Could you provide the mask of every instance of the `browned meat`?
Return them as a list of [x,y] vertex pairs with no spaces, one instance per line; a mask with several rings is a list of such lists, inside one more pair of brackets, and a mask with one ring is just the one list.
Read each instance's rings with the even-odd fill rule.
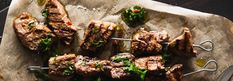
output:
[[62,40],[64,43],[68,45],[73,41],[75,32],[76,32],[76,29],[72,24],[71,20],[69,19],[67,14],[62,4],[57,0],[49,0],[46,5],[45,9],[44,14],[46,14],[48,24],[51,28],[52,30],[58,38]]
[[130,79],[128,78],[132,76],[130,72],[126,71],[126,68],[124,62],[121,60],[126,60],[133,61],[135,57],[131,54],[129,53],[121,53],[119,54],[118,54],[114,56],[113,56],[109,59],[112,61],[111,65],[112,67],[109,72],[107,72],[110,77],[114,79],[124,80],[125,79]]
[[150,32],[143,30],[145,29],[141,29],[134,35],[133,36],[133,40],[131,42],[131,52],[134,54],[157,54],[161,52],[162,48],[161,44],[159,44],[159,41],[163,41],[159,39],[167,39],[163,37],[162,37],[158,39],[157,34],[154,32]]
[[183,72],[182,74],[183,69],[183,65],[181,64],[177,64],[173,66],[167,71],[166,75],[167,73],[167,77],[169,81],[182,81]]
[[175,55],[188,56],[196,56],[197,53],[196,52],[193,48],[193,44],[192,35],[189,29],[188,28],[184,28],[182,34],[173,40],[169,43],[169,50],[173,53],[177,54]]
[[104,71],[104,69],[108,68],[110,68],[106,66],[110,65],[110,62],[106,60],[98,60],[89,58],[89,57],[78,55],[76,58],[75,69],[76,67],[76,73],[79,74],[87,76],[93,76],[98,74]]
[[112,35],[114,32],[117,25],[113,23],[109,22],[95,21],[91,21],[91,22],[88,27],[88,28],[85,33],[85,38],[82,44],[81,45],[81,49],[87,51],[92,52],[96,52],[100,50],[102,49],[100,48],[104,48],[105,44],[107,43],[109,39]]
[[40,44],[43,38],[44,39],[48,37],[54,38],[55,36],[49,28],[44,25],[40,24],[38,24],[37,20],[33,17],[32,16],[30,13],[24,12],[20,15],[20,16],[15,19],[14,22],[13,26],[16,33],[18,37],[21,41],[23,45],[31,50],[37,51],[40,50]]
[[150,72],[154,72],[157,71],[157,72],[164,69],[165,67],[164,66],[164,62],[162,58],[162,56],[148,56],[150,57],[146,57],[135,59],[135,61],[134,62],[137,67],[141,69],[146,69]]
[[74,69],[75,59],[76,58],[75,54],[65,54],[65,55],[53,57],[49,59],[49,73],[50,75],[63,76],[69,76],[75,73],[75,67]]

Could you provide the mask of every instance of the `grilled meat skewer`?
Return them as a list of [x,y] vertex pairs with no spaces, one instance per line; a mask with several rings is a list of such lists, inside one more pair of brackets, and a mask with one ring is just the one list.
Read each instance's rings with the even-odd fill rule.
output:
[[50,28],[58,38],[62,40],[66,45],[71,45],[69,44],[73,41],[75,32],[76,32],[76,29],[72,24],[71,20],[69,19],[67,14],[62,4],[57,0],[49,0],[46,5],[45,8],[45,9],[42,14],[45,16],[47,21]]
[[13,25],[15,31],[18,37],[24,46],[31,50],[36,51],[42,50],[41,43],[42,43],[41,41],[47,38],[51,38],[53,40],[55,36],[52,32],[46,25],[40,24],[38,22],[31,14],[27,12],[23,12],[20,16],[15,19]]
[[193,44],[192,35],[189,29],[188,28],[184,28],[182,33],[181,34],[181,35],[174,39],[170,42],[169,41],[169,45],[168,47],[170,51],[171,49],[171,52],[176,54],[177,55],[193,56],[196,56],[197,54],[196,50],[193,49]]
[[137,34],[134,34],[131,42],[131,51],[134,55],[135,53],[138,54],[157,54],[161,53],[162,49],[162,45],[161,44],[165,42],[167,42],[171,39],[170,38],[167,33],[166,31],[159,32],[151,31],[149,32],[145,30],[143,28],[139,30],[135,33]]
[[[142,56],[157,55],[162,53],[160,52],[164,52],[163,49],[167,47],[167,51],[173,54],[178,55],[184,56],[195,57],[197,54],[196,49],[195,51],[194,47],[198,47],[206,51],[210,51],[213,49],[213,45],[212,41],[207,40],[197,45],[193,44],[192,34],[188,28],[183,28],[183,31],[180,36],[172,40],[170,38],[167,32],[165,31],[157,32],[153,31],[147,32],[149,31],[145,31],[143,28],[139,30],[133,35],[132,39],[116,38],[111,38],[114,40],[120,40],[127,41],[131,41],[131,53],[132,53],[137,56],[144,55]],[[205,43],[210,43],[212,47],[208,48],[201,46]]]
[[95,21],[94,19],[89,25],[87,31],[86,29],[84,40],[81,45],[81,47],[80,45],[81,49],[89,52],[96,52],[102,49],[109,40],[110,38],[113,34],[117,25],[113,23],[109,22]]
[[[66,54],[62,56],[52,57],[49,61],[49,73],[50,75],[65,76],[69,77],[73,73],[86,76],[96,76],[100,74],[105,73],[105,74],[113,79],[121,80],[130,79],[132,76],[133,78],[133,73],[128,70],[132,66],[128,67],[126,63],[131,63],[140,69],[144,69],[149,71],[149,76],[153,75],[159,72],[160,71],[164,70],[164,64],[161,60],[161,56],[154,56],[139,58],[135,59],[135,58],[132,54],[126,53],[121,53],[123,54],[116,55],[110,58],[111,61],[105,60],[99,60],[85,56],[80,55],[76,56],[73,54]],[[180,73],[182,73],[182,70],[175,70],[171,69],[164,77],[168,77],[167,79],[171,78],[173,79],[179,77],[179,75],[176,77],[171,74],[176,74],[177,72],[181,75]],[[63,75],[65,74],[71,74],[69,75]],[[67,67],[69,67],[68,71],[67,68]],[[181,66],[178,67],[182,68]]]

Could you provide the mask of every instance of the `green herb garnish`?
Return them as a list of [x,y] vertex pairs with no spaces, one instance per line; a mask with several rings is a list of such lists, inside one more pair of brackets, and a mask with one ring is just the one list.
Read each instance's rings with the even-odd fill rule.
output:
[[93,34],[94,34],[98,32],[98,28],[97,27],[93,27],[92,30]]
[[69,62],[65,65],[67,66],[63,72],[63,75],[68,76],[69,76],[75,73],[75,69],[74,65],[70,62]]
[[103,71],[103,67],[102,69],[103,65],[97,62],[95,66],[95,68],[99,69]]
[[101,78],[99,76],[96,81],[101,81]]
[[104,45],[104,41],[94,41],[93,40],[92,45],[97,48],[103,46]]
[[124,21],[130,26],[135,26],[141,24],[145,22],[147,13],[145,12],[147,11],[143,10],[145,9],[139,6],[135,6],[131,7],[123,12],[121,16],[123,20]]
[[40,43],[42,50],[43,51],[45,52],[50,50],[52,45],[52,39],[48,37],[43,39],[42,39]]
[[46,19],[47,18],[49,14],[48,9],[44,9],[42,12],[42,17],[43,15]]
[[136,65],[131,62],[128,58],[124,58],[117,57],[113,58],[113,61],[116,62],[124,62],[124,64],[126,67],[126,71],[137,74],[139,77],[140,75],[141,81],[144,81],[145,77],[147,73],[147,70],[140,69],[137,67],[136,66]]
[[35,23],[34,22],[30,22],[28,25],[28,27],[30,30],[34,27],[32,26],[35,26]]

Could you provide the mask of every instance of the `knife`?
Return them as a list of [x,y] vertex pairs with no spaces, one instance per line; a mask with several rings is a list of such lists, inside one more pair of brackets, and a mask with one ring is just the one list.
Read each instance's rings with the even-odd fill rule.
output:
[[224,71],[218,78],[217,81],[229,81],[229,80],[231,77],[233,73],[233,65],[232,65],[225,70]]

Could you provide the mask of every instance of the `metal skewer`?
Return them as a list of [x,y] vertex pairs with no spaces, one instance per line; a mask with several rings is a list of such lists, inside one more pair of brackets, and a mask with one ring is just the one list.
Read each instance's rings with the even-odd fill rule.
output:
[[50,68],[48,67],[36,66],[29,66],[27,69],[31,71],[40,70],[48,70]]
[[[184,77],[190,75],[201,72],[205,71],[209,72],[213,72],[217,70],[218,69],[218,65],[216,61],[214,60],[209,60],[203,67],[203,68],[193,72],[187,73],[183,75]],[[207,68],[208,65],[212,63],[216,64],[215,65],[215,67],[213,68]]]
[[[211,40],[208,40],[204,41],[199,44],[193,44],[193,47],[197,47],[209,52],[210,51],[212,51],[214,46],[213,42]],[[132,41],[132,39],[120,38],[110,38],[113,40],[117,40],[128,41]],[[208,43],[210,44],[210,48],[207,48],[203,46],[204,44]]]
[[[209,60],[203,67],[203,68],[193,72],[187,73],[183,75],[184,77],[197,73],[205,71],[209,72],[213,72],[217,70],[218,69],[218,65],[216,61],[214,60]],[[29,65],[28,70],[32,71],[39,70],[47,70],[50,68],[48,67],[34,66],[30,66]],[[207,66],[211,64],[212,63],[216,66],[213,68],[207,68]]]

